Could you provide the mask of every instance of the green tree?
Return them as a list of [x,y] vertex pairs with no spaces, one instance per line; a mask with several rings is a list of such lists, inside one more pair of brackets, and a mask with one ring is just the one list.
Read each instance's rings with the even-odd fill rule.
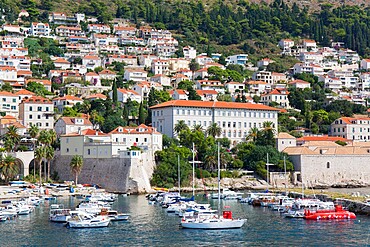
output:
[[45,156],[45,148],[43,147],[40,147],[36,148],[34,155],[35,153],[35,160],[38,164],[39,168],[39,178],[40,188],[42,185],[42,161]]
[[117,84],[116,80],[113,81],[112,90],[112,99],[114,104],[117,104],[118,102],[118,95]]
[[257,127],[253,127],[249,130],[248,135],[248,139],[253,141],[254,143],[256,142],[260,132],[258,128]]
[[0,173],[3,178],[4,176],[5,182],[6,183],[8,183],[10,179],[14,177],[18,174],[19,170],[19,169],[15,161],[16,161],[14,157],[9,155],[7,155],[4,157],[3,158],[3,154],[1,154],[0,159]]
[[190,63],[189,64],[189,68],[193,73],[198,70],[200,69],[200,67],[199,63],[196,62],[195,59],[192,59]]
[[27,85],[26,89],[30,91],[35,93],[35,94],[39,96],[43,96],[44,98],[44,96],[49,94],[49,93],[42,84],[39,84],[41,83],[30,81],[32,82],[27,83]]
[[55,155],[55,152],[53,147],[52,146],[48,146],[46,147],[45,148],[45,157],[47,160],[48,167],[47,172],[47,180],[51,179],[50,178],[51,161],[52,161]]
[[1,87],[2,92],[3,91],[12,92],[13,89],[9,82],[5,82]]
[[212,123],[207,129],[207,135],[209,135],[213,137],[214,138],[221,135],[222,131],[221,127],[216,123]]
[[83,157],[79,155],[74,155],[70,163],[70,167],[72,172],[75,176],[75,184],[77,187],[78,181],[78,177],[82,170],[84,163]]
[[174,131],[175,133],[179,134],[182,130],[186,130],[190,128],[186,125],[186,124],[184,120],[180,120],[175,124]]
[[139,108],[139,124],[141,124],[145,123],[146,116],[145,111],[143,106],[143,102],[141,100]]
[[21,138],[20,134],[18,133],[19,129],[14,125],[12,125],[6,128],[7,131],[5,135],[5,139],[9,141],[7,142],[14,144],[11,150],[14,152],[17,150],[17,146],[19,145]]

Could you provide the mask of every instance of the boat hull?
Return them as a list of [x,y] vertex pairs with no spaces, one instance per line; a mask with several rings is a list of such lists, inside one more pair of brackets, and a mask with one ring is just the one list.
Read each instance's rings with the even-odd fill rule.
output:
[[93,223],[88,221],[86,222],[76,222],[70,221],[67,223],[67,227],[72,228],[96,228],[107,227],[109,225],[110,221],[111,220],[104,220],[106,221],[95,222]]
[[229,229],[241,228],[244,224],[246,220],[241,219],[239,220],[227,220],[225,221],[221,220],[208,221],[204,222],[200,221],[190,222],[181,222],[181,226],[184,228],[189,229]]

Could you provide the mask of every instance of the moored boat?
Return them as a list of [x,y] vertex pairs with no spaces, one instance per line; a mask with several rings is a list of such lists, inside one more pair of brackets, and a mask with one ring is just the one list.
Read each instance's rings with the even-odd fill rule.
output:
[[304,217],[304,219],[309,220],[327,220],[346,219],[356,219],[356,215],[353,213],[343,209],[344,208],[340,205],[335,205],[335,209],[334,210],[330,209],[326,210],[316,210],[318,211],[305,210]]
[[66,225],[69,228],[95,228],[106,227],[108,226],[110,222],[110,218],[106,216],[95,216],[89,217],[80,215],[76,215],[69,220],[68,221]]

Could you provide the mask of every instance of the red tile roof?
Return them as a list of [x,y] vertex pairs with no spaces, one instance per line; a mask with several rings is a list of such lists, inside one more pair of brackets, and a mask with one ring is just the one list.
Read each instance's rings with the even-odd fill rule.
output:
[[[144,125],[146,124],[142,124],[136,127],[124,127],[120,126],[108,133],[111,134],[147,134],[158,133],[155,128]],[[121,131],[118,130],[121,129]]]
[[31,97],[26,99],[26,98],[22,100],[22,103],[28,103],[45,104],[52,104],[52,103],[49,99],[39,96],[33,96]]
[[210,101],[206,101],[186,100],[174,100],[166,102],[151,107],[152,109],[168,107],[193,107],[212,108],[216,108],[237,109],[241,109],[260,110],[279,111],[279,109],[264,105],[260,104],[244,103],[226,102],[218,101],[214,102]]
[[333,141],[331,142],[340,141],[344,141],[344,142],[348,141],[348,140],[342,137],[338,137],[332,136],[322,135],[324,136],[305,136],[297,139],[297,141],[301,141],[305,142],[310,141]]

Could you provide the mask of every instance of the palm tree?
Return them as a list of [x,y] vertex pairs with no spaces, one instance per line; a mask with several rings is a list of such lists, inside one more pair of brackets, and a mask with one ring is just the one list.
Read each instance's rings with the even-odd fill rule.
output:
[[16,125],[12,125],[8,127],[7,128],[7,133],[5,135],[6,139],[11,140],[11,141],[14,145],[12,149],[12,151],[16,151],[17,146],[19,143],[21,139],[21,137],[18,132],[18,127],[14,126]]
[[174,128],[174,132],[178,134],[179,133],[183,130],[189,129],[189,128],[186,124],[184,120],[180,120],[175,126]]
[[198,124],[197,124],[195,125],[194,125],[192,130],[194,131],[198,131],[203,132],[203,128],[202,125]]
[[57,136],[55,130],[51,129],[49,131],[50,139],[51,143],[49,144],[51,145],[55,143],[57,139]]
[[207,134],[214,137],[215,138],[216,136],[220,136],[222,131],[221,127],[219,127],[217,123],[212,123],[207,129]]
[[257,139],[259,134],[259,129],[257,127],[253,127],[249,130],[248,135],[248,139],[252,139],[253,142],[256,142]]
[[51,179],[50,178],[50,174],[51,162],[54,157],[55,154],[54,149],[52,146],[47,146],[49,147],[45,147],[45,157],[47,160],[48,167],[47,174],[47,180]]
[[0,162],[0,174],[5,178],[5,182],[8,183],[10,178],[12,178],[18,174],[19,170],[14,157],[10,155],[3,157],[1,153]]
[[42,184],[42,160],[45,156],[45,148],[43,147],[38,147],[35,151],[35,159],[37,162],[39,166],[39,171],[40,175],[39,173],[40,181],[40,188]]
[[50,135],[49,131],[44,129],[45,130],[41,130],[39,134],[38,140],[41,144],[46,145],[51,144],[52,140],[52,136]]
[[264,141],[264,144],[272,146],[274,146],[275,142],[274,139],[275,135],[275,131],[276,132],[273,126],[274,125],[273,122],[269,121],[267,121],[263,123],[263,129],[261,134]]
[[78,176],[81,172],[83,165],[83,157],[79,155],[74,155],[70,163],[70,167],[75,176],[75,185],[77,185],[78,180]]
[[[28,131],[29,134],[32,139],[33,146],[33,150],[35,153],[36,144],[36,140],[38,136],[40,131],[37,125],[33,125],[31,122],[30,127]],[[35,178],[35,170],[36,172],[35,161],[34,163],[34,174],[33,174]]]

